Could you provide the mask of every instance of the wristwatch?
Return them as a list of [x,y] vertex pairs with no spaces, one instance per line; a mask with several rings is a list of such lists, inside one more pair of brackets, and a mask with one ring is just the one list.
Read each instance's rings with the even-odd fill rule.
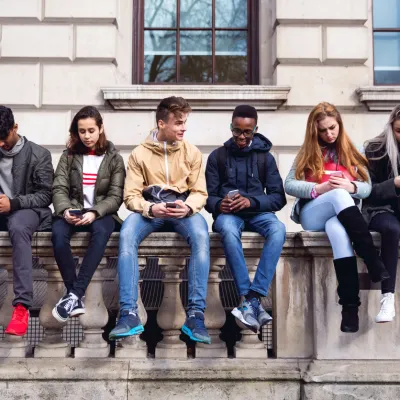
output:
[[149,208],[148,214],[150,217],[154,217],[154,215],[152,211],[152,206],[153,208],[154,204],[151,204]]

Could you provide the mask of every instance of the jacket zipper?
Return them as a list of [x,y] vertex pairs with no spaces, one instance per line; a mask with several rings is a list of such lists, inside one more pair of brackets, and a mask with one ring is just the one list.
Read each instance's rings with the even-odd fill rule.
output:
[[164,148],[165,160],[166,178],[166,183],[169,187],[169,172],[168,161],[167,146],[167,142],[164,142]]

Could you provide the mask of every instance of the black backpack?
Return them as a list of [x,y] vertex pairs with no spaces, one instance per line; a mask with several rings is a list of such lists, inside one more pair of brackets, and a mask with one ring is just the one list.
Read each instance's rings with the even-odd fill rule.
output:
[[[228,149],[224,146],[217,148],[216,153],[217,163],[219,175],[220,180],[221,184],[226,181],[226,165],[227,153]],[[267,152],[257,152],[257,166],[259,179],[265,188],[266,185],[266,166]]]

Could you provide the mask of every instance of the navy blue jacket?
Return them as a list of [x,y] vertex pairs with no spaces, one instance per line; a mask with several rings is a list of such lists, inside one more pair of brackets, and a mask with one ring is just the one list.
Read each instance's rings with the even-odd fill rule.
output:
[[[236,214],[242,216],[265,212],[276,212],[283,208],[286,204],[286,199],[283,184],[274,158],[269,152],[272,146],[271,142],[261,134],[257,133],[254,137],[250,146],[243,149],[239,149],[232,138],[223,144],[227,150],[226,159],[226,172],[220,176],[226,176],[225,180],[221,183],[217,157],[217,150],[214,150],[209,156],[206,169],[206,177],[208,197],[205,209],[213,214],[214,220],[220,213],[220,203],[229,191],[237,189],[242,196],[249,198],[251,204],[250,208],[244,210]],[[266,152],[266,182],[261,182],[258,175],[257,158],[257,152]]]

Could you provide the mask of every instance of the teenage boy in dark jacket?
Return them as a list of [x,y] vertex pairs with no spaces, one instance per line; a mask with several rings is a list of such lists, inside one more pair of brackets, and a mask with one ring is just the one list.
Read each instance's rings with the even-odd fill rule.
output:
[[38,230],[47,230],[51,228],[51,212],[50,208],[52,193],[53,171],[50,152],[42,147],[18,135],[18,126],[15,122],[12,111],[8,107],[0,106],[0,230],[8,230],[13,249],[14,309],[11,320],[5,331],[6,334],[21,336],[25,335],[28,327],[29,309],[32,304],[33,292],[31,240],[34,232]]
[[[285,227],[274,214],[285,206],[286,202],[282,180],[273,157],[269,152],[272,146],[271,142],[257,131],[257,112],[255,108],[247,105],[240,105],[233,111],[231,129],[233,137],[226,142],[223,147],[215,150],[209,156],[206,171],[208,197],[206,209],[213,214],[214,222],[213,229],[220,234],[228,264],[230,265],[239,295],[244,297],[242,304],[231,312],[247,327],[255,332],[272,319],[261,305],[260,298],[267,295],[285,239]],[[255,277],[251,284],[241,243],[241,234],[243,230],[257,232],[266,239]]]

